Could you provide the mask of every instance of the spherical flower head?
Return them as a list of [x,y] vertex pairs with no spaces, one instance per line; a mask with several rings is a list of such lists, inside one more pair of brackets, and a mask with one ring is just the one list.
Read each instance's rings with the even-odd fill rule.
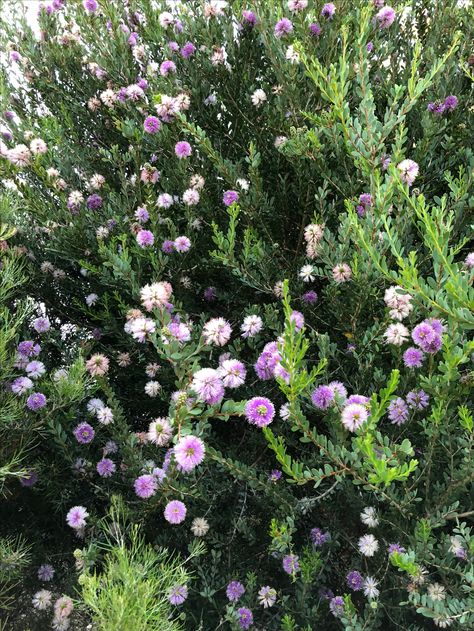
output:
[[400,172],[401,180],[409,186],[411,186],[414,182],[419,173],[419,165],[414,161],[409,159],[405,159],[398,164],[397,167]]
[[401,425],[405,423],[408,419],[409,413],[408,407],[405,402],[401,397],[397,397],[397,398],[391,401],[388,407],[388,416],[392,423],[392,424]]
[[413,330],[411,336],[416,345],[421,347],[425,345],[430,343],[434,338],[436,334],[434,330],[431,325],[424,321],[416,326]]
[[134,489],[137,496],[142,499],[147,499],[154,495],[157,489],[157,484],[156,480],[154,476],[149,474],[145,474],[138,477],[134,482]]
[[272,422],[275,414],[275,409],[273,403],[268,399],[264,397],[254,397],[248,401],[245,407],[245,415],[249,423],[261,428],[266,426]]
[[102,458],[97,464],[96,469],[98,473],[101,477],[107,477],[105,478],[111,477],[116,470],[116,465],[111,459],[107,458]]
[[343,597],[339,596],[334,596],[336,597],[331,598],[329,605],[329,609],[334,616],[339,618],[344,615],[344,601]]
[[83,529],[86,525],[86,520],[89,515],[86,508],[82,506],[75,506],[70,509],[67,514],[66,517],[67,524],[74,529]]
[[216,288],[211,286],[210,286],[206,288],[205,289],[203,293],[203,297],[207,302],[211,302],[215,300],[217,296]]
[[333,268],[332,273],[333,279],[338,283],[342,283],[346,282],[350,280],[352,276],[352,271],[349,265],[345,263],[340,263]]
[[268,586],[262,586],[258,592],[258,601],[265,609],[271,607],[275,604],[277,597],[277,593],[275,589]]
[[44,582],[48,582],[52,580],[54,576],[55,572],[55,570],[52,565],[48,564],[42,564],[38,569],[37,573],[38,579]]
[[394,553],[403,553],[405,552],[405,548],[403,548],[400,544],[396,543],[390,543],[388,547],[388,554],[390,555]]
[[12,392],[19,395],[24,394],[29,390],[33,388],[34,384],[32,380],[27,377],[18,377],[12,382],[11,387]]
[[454,110],[458,105],[458,98],[454,95],[450,95],[445,98],[444,105],[445,111],[450,112]]
[[294,12],[298,12],[302,11],[307,8],[308,4],[308,0],[288,0],[287,4],[289,11]]
[[379,520],[377,516],[376,509],[373,507],[365,507],[360,515],[361,522],[371,528],[375,528],[379,524]]
[[151,311],[155,308],[163,308],[169,303],[173,290],[171,284],[166,281],[160,281],[162,282],[153,283],[149,285],[145,285],[140,291],[141,302],[147,311]]
[[165,240],[162,245],[162,251],[166,254],[170,254],[174,251],[175,247],[175,242],[171,240]]
[[34,344],[34,342],[30,340],[19,342],[18,346],[18,350],[19,354],[28,357],[37,356],[39,353],[41,348],[39,344]]
[[48,318],[46,317],[37,317],[33,322],[33,328],[37,331],[35,332],[42,333],[47,332],[50,328],[50,322]]
[[226,592],[226,596],[230,602],[234,602],[238,601],[245,592],[245,587],[238,581],[232,581],[227,585]]
[[238,618],[238,622],[240,627],[245,630],[250,628],[253,623],[253,615],[250,609],[242,607],[237,610]]
[[419,411],[424,409],[428,406],[429,402],[429,396],[421,389],[419,390],[414,390],[409,392],[406,397],[406,401],[411,409]]
[[321,528],[316,527],[311,529],[310,533],[310,537],[312,542],[315,547],[320,547],[326,543],[330,540],[330,532],[323,532]]
[[194,206],[198,204],[200,199],[200,196],[198,191],[194,188],[191,188],[184,191],[183,196],[183,203],[188,206]]
[[67,596],[62,596],[55,601],[54,608],[54,615],[56,619],[63,620],[69,618],[72,612],[74,607],[72,599]]
[[257,16],[252,11],[248,10],[244,10],[242,13],[242,20],[243,26],[245,26],[251,28],[255,26],[257,22]]
[[187,510],[185,504],[178,500],[173,500],[166,505],[164,512],[164,516],[167,521],[171,524],[176,525],[182,523],[185,519]]
[[188,589],[186,585],[176,585],[171,588],[168,598],[169,602],[174,605],[180,605],[187,599],[188,593]]
[[389,325],[383,336],[388,344],[391,344],[397,346],[401,346],[408,340],[409,332],[406,326],[400,323],[395,323],[390,325]]
[[202,537],[206,535],[209,530],[209,524],[205,518],[196,517],[193,521],[191,526],[191,530],[194,536],[198,537]]
[[83,0],[83,6],[85,10],[91,13],[94,13],[98,8],[98,4],[97,0]]
[[347,390],[345,387],[341,382],[337,381],[332,381],[329,385],[329,386],[333,391],[338,398],[341,399],[345,401],[347,397]]
[[365,556],[370,557],[374,556],[377,551],[379,547],[379,544],[376,538],[371,534],[367,534],[358,539],[358,547],[360,552]]
[[471,253],[468,253],[464,261],[464,267],[469,270],[470,270],[474,268],[474,252],[469,252]]
[[361,591],[363,584],[363,578],[359,571],[353,570],[348,573],[346,577],[346,582],[349,588],[354,591]]
[[218,370],[220,376],[225,388],[237,388],[244,384],[246,376],[246,370],[244,364],[238,360],[234,359],[229,359],[222,362]]
[[33,392],[28,398],[26,404],[29,409],[33,411],[36,411],[43,408],[47,404],[47,400],[44,394],[37,392]]
[[309,25],[309,29],[310,33],[313,37],[318,37],[320,36],[322,31],[321,27],[318,23],[314,22]]
[[205,344],[210,345],[223,346],[229,341],[232,331],[230,324],[223,318],[213,318],[204,325],[202,333],[205,343]]
[[37,360],[33,360],[27,364],[25,369],[29,377],[33,379],[37,379],[43,375],[47,371],[42,361]]
[[367,406],[355,403],[346,405],[342,411],[341,416],[341,421],[344,427],[350,432],[354,432],[362,426],[367,420],[369,416],[369,412],[366,407]]
[[376,20],[379,26],[379,28],[384,29],[389,28],[393,23],[395,19],[396,15],[394,9],[391,7],[387,6],[380,9],[380,10],[376,15]]
[[357,394],[353,394],[348,397],[345,403],[347,405],[355,403],[365,406],[366,406],[370,403],[370,399],[366,396]]
[[282,476],[282,472],[280,470],[274,469],[276,470],[272,470],[268,478],[269,480],[270,481],[275,483],[279,481],[280,480]]
[[335,394],[334,389],[327,385],[321,385],[316,388],[311,395],[311,399],[314,406],[319,409],[324,410],[328,409],[333,403],[335,399]]
[[420,368],[423,364],[424,357],[424,353],[419,349],[415,347],[410,347],[404,352],[403,357],[403,362],[407,368]]
[[282,564],[284,571],[288,574],[294,574],[300,570],[299,557],[295,555],[291,554],[283,557]]
[[189,472],[199,465],[203,461],[205,454],[205,445],[201,439],[191,434],[180,439],[174,448],[175,459],[182,471]]
[[185,236],[180,236],[175,239],[174,243],[174,247],[177,252],[183,253],[188,251],[191,247],[191,242],[189,238]]
[[151,247],[154,243],[154,236],[152,232],[148,230],[140,229],[136,236],[136,240],[138,244],[141,248]]
[[151,115],[145,118],[143,126],[144,127],[144,131],[150,134],[156,134],[160,130],[161,124],[160,120],[155,116]]
[[186,141],[180,141],[176,143],[175,148],[175,152],[176,156],[180,159],[188,158],[192,153],[192,149],[190,144]]
[[256,315],[250,315],[245,317],[241,326],[242,336],[243,338],[247,338],[252,337],[256,335],[260,332],[263,327],[263,322],[260,316]]
[[322,8],[321,12],[321,16],[327,19],[331,19],[335,16],[336,9],[335,5],[332,3],[326,3]]
[[228,207],[229,207],[234,203],[238,203],[239,199],[239,195],[237,191],[233,190],[228,190],[224,192],[223,197],[223,203]]
[[293,31],[293,24],[288,18],[284,17],[277,22],[274,29],[274,34],[276,38],[281,38]]
[[181,49],[181,55],[184,59],[188,59],[195,53],[196,49],[196,48],[192,42],[186,42],[182,48]]
[[224,386],[217,370],[209,368],[205,368],[196,372],[193,376],[193,380],[191,386],[192,390],[197,394],[200,399],[211,405],[215,405],[221,401],[224,395]]
[[102,197],[98,194],[94,193],[87,198],[86,203],[88,209],[93,210],[97,210],[102,207],[103,203]]
[[318,296],[316,292],[312,290],[310,290],[302,295],[301,300],[306,304],[311,305],[316,303],[318,299]]
[[35,593],[32,600],[33,607],[38,610],[41,611],[48,609],[51,605],[52,597],[51,591],[43,589]]
[[176,72],[176,66],[174,62],[170,60],[166,60],[161,63],[160,68],[160,73],[163,77],[167,77],[168,75]]
[[296,331],[300,331],[304,326],[304,322],[305,322],[303,314],[301,312],[294,310],[290,315],[290,321],[294,323]]
[[373,600],[378,596],[380,592],[377,588],[378,583],[373,577],[367,576],[363,582],[363,592],[365,596],[369,598],[369,600]]
[[95,434],[93,427],[86,422],[83,422],[76,426],[73,433],[77,441],[81,444],[86,444],[90,443],[93,439]]
[[95,354],[89,358],[86,363],[86,368],[89,373],[93,376],[101,376],[105,375],[108,371],[109,367],[109,359],[101,354]]

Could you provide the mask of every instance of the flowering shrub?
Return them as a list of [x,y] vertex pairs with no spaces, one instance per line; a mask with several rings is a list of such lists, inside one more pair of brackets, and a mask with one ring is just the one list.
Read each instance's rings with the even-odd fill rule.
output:
[[[1,25],[8,67],[0,166],[14,210],[8,220],[17,230],[1,248],[0,255],[27,267],[28,281],[18,293],[38,313],[24,318],[13,369],[4,375],[5,396],[22,414],[34,440],[21,465],[30,471],[28,489],[6,480],[23,516],[7,518],[6,528],[22,531],[32,545],[40,528],[51,537],[31,552],[41,569],[23,577],[37,611],[51,609],[54,629],[68,629],[78,608],[103,629],[108,616],[118,630],[120,608],[141,563],[133,527],[111,551],[103,521],[112,497],[119,497],[129,520],[141,529],[140,547],[154,569],[153,544],[183,558],[186,570],[163,553],[172,582],[139,579],[148,603],[138,624],[136,600],[129,596],[125,617],[142,629],[280,629],[466,628],[474,624],[472,505],[473,257],[469,214],[473,201],[474,158],[467,131],[473,127],[473,29],[466,5],[457,1],[369,2],[204,2],[168,3],[145,0],[55,0],[39,9],[37,34],[21,16]],[[38,588],[38,581],[55,582],[59,597]],[[71,601],[74,584],[82,589],[82,604]],[[160,592],[155,615],[149,589]],[[10,431],[15,438],[25,432],[21,424]]]

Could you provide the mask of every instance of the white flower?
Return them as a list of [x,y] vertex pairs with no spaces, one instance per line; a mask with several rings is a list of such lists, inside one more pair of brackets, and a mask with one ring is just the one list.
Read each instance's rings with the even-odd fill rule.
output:
[[99,298],[99,297],[97,294],[93,293],[91,294],[90,294],[85,297],[85,301],[86,303],[89,307],[95,304]]
[[188,206],[193,206],[198,204],[200,199],[199,192],[195,189],[187,189],[183,194],[183,203]]
[[389,325],[383,336],[386,340],[386,343],[395,345],[396,346],[400,346],[409,339],[409,332],[407,328],[403,324],[399,323]]
[[7,150],[6,154],[6,158],[13,164],[17,166],[28,166],[31,156],[30,150],[27,146],[23,144],[19,144],[13,148]]
[[96,231],[96,235],[98,239],[104,239],[108,237],[109,233],[109,229],[105,226],[99,226]]
[[156,328],[155,322],[148,318],[141,317],[137,318],[130,322],[130,332],[133,338],[139,342],[144,343],[147,336],[155,332]]
[[259,590],[258,594],[258,598],[259,602],[264,608],[268,608],[274,605],[276,598],[277,594],[275,589],[268,586],[264,586]]
[[284,420],[288,420],[290,415],[289,404],[290,403],[286,403],[282,405],[279,412],[279,416]]
[[152,309],[157,307],[160,308],[164,307],[169,301],[173,290],[171,284],[165,280],[161,282],[153,283],[149,285],[145,285],[140,291],[141,302],[148,312],[152,310]]
[[46,371],[45,366],[42,361],[34,360],[29,362],[26,367],[26,371],[31,379],[37,379],[43,375]]
[[203,188],[205,184],[205,180],[203,176],[198,174],[195,174],[191,177],[190,182],[190,187],[199,190],[203,189]]
[[[116,96],[115,92],[111,89],[107,89],[100,94],[100,99],[104,105],[105,105],[110,108],[114,106],[117,97]],[[135,51],[137,47],[135,47]]]
[[99,410],[105,406],[104,402],[101,399],[97,398],[92,398],[87,404],[87,409],[90,413],[95,414]]
[[112,410],[108,407],[104,406],[97,410],[96,415],[99,422],[104,425],[108,425],[113,422],[114,419]]
[[150,378],[152,378],[156,375],[160,368],[160,365],[156,363],[150,363],[146,365],[145,371],[146,375]]
[[96,190],[100,189],[104,184],[105,182],[105,177],[97,173],[96,173],[90,178],[89,182],[90,188]]
[[372,507],[365,507],[360,515],[362,523],[366,525],[371,528],[375,528],[378,525],[379,521],[376,514],[376,509]]
[[248,191],[250,187],[250,182],[247,180],[243,178],[238,178],[236,181],[237,186],[241,188],[244,191]]
[[36,138],[32,140],[31,139],[30,146],[31,153],[36,154],[43,154],[47,152],[47,146],[44,140],[43,140],[39,138]]
[[164,12],[159,15],[159,22],[162,28],[166,28],[174,23],[174,19],[173,15],[169,12]]
[[434,618],[433,621],[435,625],[441,628],[446,628],[450,627],[453,623],[454,619],[446,615],[448,614],[440,614],[440,615]]
[[368,534],[361,537],[358,542],[358,546],[360,551],[364,556],[371,557],[375,554],[379,547],[379,544],[376,538],[372,534]]
[[223,346],[229,341],[232,331],[230,324],[223,318],[213,318],[204,325],[202,333],[204,340],[207,345],[214,344],[218,346]]
[[279,148],[281,147],[287,142],[288,138],[285,136],[277,136],[274,141],[274,144],[275,148]]
[[314,281],[315,278],[313,274],[314,270],[312,265],[305,265],[300,269],[299,273],[299,277],[304,281],[302,282],[310,282]]
[[437,582],[427,587],[427,591],[429,598],[433,601],[441,601],[446,598],[445,587]]
[[243,338],[247,338],[252,337],[259,333],[263,327],[263,322],[260,316],[256,315],[250,315],[245,317],[241,326],[242,336]]
[[256,89],[251,96],[251,99],[252,103],[255,107],[259,107],[267,100],[267,96],[263,89]]
[[169,194],[167,193],[159,194],[156,205],[160,208],[169,208],[173,203],[173,197]]
[[377,588],[378,583],[373,577],[367,576],[363,582],[363,591],[366,596],[370,599],[376,599],[380,592]]
[[273,288],[273,292],[274,294],[277,298],[281,298],[283,294],[283,281],[277,281],[274,286]]
[[32,600],[33,605],[35,609],[40,610],[45,610],[51,606],[52,595],[49,590],[44,589],[35,593]]
[[[172,428],[169,421],[167,417],[160,417],[153,420],[149,425],[147,437],[148,441],[158,446],[164,446],[168,444],[173,434]],[[158,383],[156,382],[148,382],[151,383]]]
[[149,396],[153,398],[156,397],[161,389],[161,385],[156,381],[149,381],[145,386],[145,393]]
[[54,382],[58,382],[64,379],[67,379],[68,375],[68,373],[66,369],[58,369],[53,372],[51,377]]
[[298,52],[295,49],[293,45],[289,45],[287,49],[285,56],[288,61],[293,64],[298,64],[300,61],[300,56]]
[[192,534],[197,537],[202,537],[206,535],[209,529],[209,524],[205,518],[198,517],[193,520],[191,527]]

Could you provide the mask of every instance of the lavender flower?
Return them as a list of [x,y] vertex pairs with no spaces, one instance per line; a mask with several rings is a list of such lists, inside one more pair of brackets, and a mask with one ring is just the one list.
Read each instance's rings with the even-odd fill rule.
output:
[[238,617],[239,626],[244,630],[248,629],[253,623],[253,615],[250,609],[244,607],[240,607],[237,611],[239,618]]
[[140,476],[135,480],[134,485],[135,492],[138,497],[142,499],[147,499],[153,495],[154,495],[157,489],[157,483],[155,478],[153,475],[145,474]]
[[175,153],[178,158],[181,159],[189,157],[191,155],[192,151],[191,145],[187,142],[185,141],[181,141],[175,144]]
[[184,503],[178,500],[173,500],[168,503],[165,508],[164,513],[164,517],[169,523],[174,525],[179,524],[183,522],[186,516],[187,509]]
[[193,377],[191,387],[200,399],[211,405],[215,405],[221,401],[224,395],[224,386],[217,370],[209,368],[205,368],[196,372]]
[[363,586],[363,578],[359,571],[353,570],[347,574],[346,578],[347,586],[354,591],[360,591]]
[[174,605],[179,605],[183,603],[187,599],[188,593],[188,589],[186,585],[177,585],[172,588],[168,597],[169,602]]
[[322,8],[321,12],[321,16],[328,19],[332,19],[335,15],[336,9],[335,5],[332,3],[326,3]]
[[45,395],[41,393],[35,392],[30,395],[27,400],[26,404],[29,409],[33,411],[39,410],[45,406],[47,402]]
[[47,332],[50,328],[50,322],[48,318],[46,317],[37,317],[33,322],[33,327],[38,333],[42,333]]
[[390,555],[394,553],[405,553],[405,548],[403,548],[400,544],[396,543],[390,543],[388,547],[388,554]]
[[81,529],[85,527],[86,523],[86,519],[89,515],[86,508],[82,506],[76,506],[71,508],[67,514],[66,519],[67,523],[71,528],[76,529]]
[[86,422],[83,422],[76,426],[73,433],[77,441],[81,444],[86,444],[90,443],[93,439],[95,434],[94,430],[92,426]]
[[44,582],[48,582],[52,580],[54,576],[55,572],[55,570],[52,565],[48,564],[42,564],[38,569],[37,573],[38,579]]
[[339,618],[344,615],[344,598],[340,596],[336,596],[331,599],[329,604],[329,608],[331,612],[334,616]]
[[343,410],[341,416],[341,420],[344,427],[349,431],[354,432],[362,426],[364,422],[366,422],[369,416],[369,412],[365,406],[357,403],[351,403],[353,404],[346,405]]
[[223,196],[223,200],[224,204],[228,207],[232,205],[234,203],[238,203],[239,199],[239,195],[237,191],[233,190],[228,190],[224,192]]
[[151,116],[147,116],[145,120],[143,125],[145,132],[149,133],[150,134],[156,134],[160,130],[161,124],[160,120],[155,116],[149,115]]
[[376,20],[378,24],[381,29],[385,29],[390,27],[394,21],[396,15],[394,9],[388,6],[381,9],[376,15]]
[[188,472],[192,470],[203,461],[205,453],[205,446],[202,440],[196,436],[188,435],[180,439],[174,449],[175,459],[181,470]]
[[282,564],[284,571],[288,574],[294,574],[300,570],[299,560],[298,556],[290,554],[283,557]]
[[234,602],[238,601],[245,592],[245,588],[240,582],[236,581],[232,581],[227,585],[226,592],[226,596],[230,602]]
[[319,24],[314,22],[309,25],[309,30],[312,36],[317,37],[319,37],[321,34],[322,30]]
[[86,203],[88,209],[93,210],[97,210],[102,207],[103,203],[102,197],[98,194],[94,193],[87,198]]
[[315,389],[311,395],[312,404],[319,409],[324,410],[328,409],[333,403],[335,399],[335,393],[334,389],[327,385],[321,385]]
[[403,357],[403,361],[406,367],[411,368],[420,368],[423,364],[424,357],[424,353],[419,349],[415,347],[410,347],[404,352]]
[[310,533],[310,537],[312,542],[315,547],[321,547],[330,540],[330,532],[323,532],[321,528],[316,527],[311,529]]
[[391,401],[388,407],[388,416],[392,423],[393,424],[401,425],[405,423],[408,419],[409,413],[408,407],[403,399],[398,397]]
[[96,469],[98,473],[101,477],[111,477],[116,470],[116,465],[111,459],[107,458],[102,458],[97,464]]
[[275,409],[273,403],[268,399],[264,397],[254,397],[248,401],[245,407],[245,415],[249,423],[257,426],[258,427],[264,427],[271,423],[275,414]]
[[406,400],[410,408],[417,410],[422,410],[428,406],[429,402],[429,396],[421,389],[419,390],[414,390],[409,392],[406,397]]
[[137,242],[140,247],[144,248],[152,246],[154,242],[154,236],[152,232],[148,230],[141,229],[137,234],[136,237]]
[[276,23],[274,30],[274,34],[276,38],[281,38],[293,31],[293,24],[289,19],[284,17]]
[[222,362],[218,370],[218,372],[223,382],[223,385],[227,388],[236,388],[244,384],[246,376],[246,370],[244,364],[238,360],[234,359],[229,359]]

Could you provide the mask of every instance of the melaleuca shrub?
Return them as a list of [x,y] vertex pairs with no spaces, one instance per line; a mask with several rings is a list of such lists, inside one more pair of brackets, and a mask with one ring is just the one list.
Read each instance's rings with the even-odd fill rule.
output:
[[[112,494],[119,494],[151,542],[183,554],[196,538],[204,538],[208,553],[188,560],[195,578],[173,602],[188,628],[312,629],[316,626],[349,629],[463,627],[472,623],[472,538],[470,533],[472,473],[472,254],[469,212],[473,199],[473,158],[469,135],[473,120],[471,8],[460,2],[310,2],[229,3],[216,1],[176,4],[87,0],[83,2],[56,2],[39,10],[37,35],[20,19],[2,27],[8,66],[1,169],[20,200],[15,244],[28,254],[31,279],[25,295],[44,308],[51,326],[44,333],[48,359],[37,389],[45,404],[33,409],[25,392],[17,393],[28,417],[38,418],[38,445],[30,460],[40,481],[29,493],[53,509],[47,519],[61,538],[67,522],[71,546],[86,536],[88,565],[100,565],[101,519]],[[79,368],[82,397],[69,397],[67,413],[49,401],[50,375],[71,364]],[[25,379],[26,364],[19,362],[17,379]],[[45,519],[36,504],[30,520]]]

